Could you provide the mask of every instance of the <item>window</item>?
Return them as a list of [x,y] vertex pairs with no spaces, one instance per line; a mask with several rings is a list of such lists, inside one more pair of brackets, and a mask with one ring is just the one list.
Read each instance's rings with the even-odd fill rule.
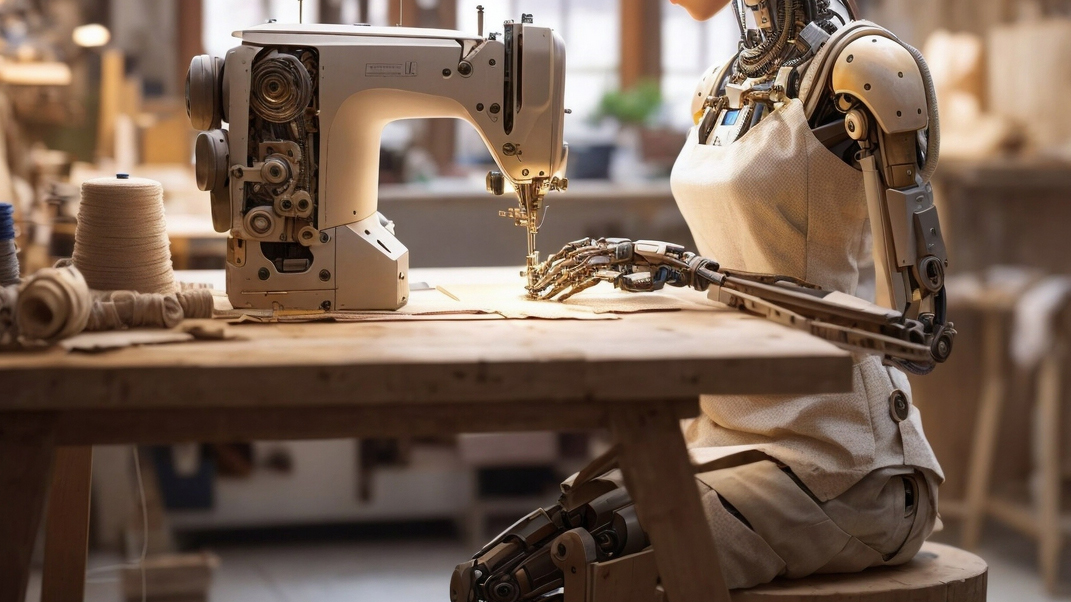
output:
[[551,27],[563,37],[567,47],[566,106],[573,110],[573,115],[567,122],[577,122],[590,115],[597,105],[603,93],[617,87],[619,58],[619,0],[458,0],[458,30],[477,32],[477,4],[485,7],[485,33],[502,30],[501,25],[507,19],[519,20],[522,13],[533,13],[535,25]]
[[[618,86],[620,20],[619,0],[458,0],[458,30],[475,33],[478,29],[477,5],[484,5],[484,34],[502,31],[501,24],[506,20],[520,20],[522,13],[532,13],[536,25],[553,28],[564,39],[567,50],[565,105],[573,112],[565,121],[566,140],[575,141],[592,137],[594,128],[587,118],[593,113],[604,93]],[[468,124],[461,124],[458,131],[458,160],[462,162],[485,162],[490,160],[485,147],[478,135]]]
[[693,94],[700,77],[709,67],[729,61],[736,52],[741,34],[730,4],[707,22],[698,22],[692,19],[684,9],[662,0],[662,89],[665,102],[665,117],[667,124],[680,129],[686,129],[692,126],[691,103]]
[[[202,28],[202,40],[206,53],[213,56],[224,57],[229,49],[239,45],[240,40],[232,36],[233,32],[264,23],[271,18],[281,22],[299,22],[299,4],[298,0],[202,0],[204,18]],[[304,0],[303,5],[305,23],[314,23],[318,21],[318,0]]]

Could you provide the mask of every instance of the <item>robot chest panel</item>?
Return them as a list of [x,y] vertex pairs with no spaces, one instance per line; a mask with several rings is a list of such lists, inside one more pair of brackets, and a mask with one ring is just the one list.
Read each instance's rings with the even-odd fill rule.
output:
[[769,114],[769,110],[764,103],[748,104],[738,109],[728,108],[723,109],[714,116],[709,130],[700,141],[713,146],[727,146],[735,142],[754,127],[765,117]]

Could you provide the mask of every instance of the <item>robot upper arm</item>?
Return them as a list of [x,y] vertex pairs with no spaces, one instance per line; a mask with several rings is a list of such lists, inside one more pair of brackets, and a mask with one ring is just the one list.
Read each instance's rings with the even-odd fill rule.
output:
[[857,99],[868,108],[880,128],[887,134],[894,134],[919,131],[927,128],[929,123],[929,111],[925,81],[916,61],[910,52],[896,40],[876,35],[867,35],[848,44],[838,56],[832,72],[832,85],[834,93],[848,95]]
[[[932,84],[924,60],[914,51],[889,34],[878,31],[861,35],[845,44],[833,58],[830,86],[835,96],[836,108],[845,114],[844,124],[849,136],[858,142],[860,149],[855,158],[862,172],[872,233],[878,303],[929,324],[937,340],[943,329],[952,330],[945,320],[944,270],[947,263],[947,256],[928,179],[936,165],[939,145],[939,124]],[[941,349],[933,353],[939,362],[948,356]]]

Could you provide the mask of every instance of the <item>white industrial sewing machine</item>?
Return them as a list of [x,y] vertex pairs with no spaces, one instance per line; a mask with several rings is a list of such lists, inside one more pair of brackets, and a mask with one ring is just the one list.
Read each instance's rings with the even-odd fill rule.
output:
[[549,28],[532,26],[529,14],[520,23],[506,22],[501,40],[481,32],[475,36],[457,31],[354,25],[295,25],[269,24],[236,33],[244,43],[228,52],[225,60],[204,55],[194,58],[187,79],[187,106],[192,125],[201,132],[196,143],[196,169],[199,188],[212,192],[212,218],[217,231],[230,233],[226,270],[228,295],[235,308],[394,310],[408,302],[408,250],[395,236],[394,225],[377,211],[380,138],[385,124],[404,118],[449,117],[466,120],[477,129],[501,171],[488,174],[488,191],[501,195],[509,182],[518,194],[519,207],[501,213],[527,229],[529,278],[538,260],[535,242],[543,196],[550,190],[564,190],[567,147],[563,142],[565,51],[562,39]]

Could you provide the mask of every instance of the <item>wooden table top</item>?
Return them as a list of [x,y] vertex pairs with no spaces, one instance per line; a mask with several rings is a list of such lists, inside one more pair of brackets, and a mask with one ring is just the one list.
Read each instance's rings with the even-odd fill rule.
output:
[[[713,308],[707,310],[629,314],[617,320],[535,320],[411,321],[354,323],[254,324],[229,326],[240,339],[137,347],[94,354],[68,353],[58,350],[0,353],[0,411],[25,410],[162,409],[166,408],[347,407],[383,404],[566,402],[621,403],[693,398],[701,394],[796,394],[850,391],[850,355],[831,344],[801,332],[731,310]],[[414,276],[446,283],[487,277],[495,271],[414,270]],[[692,290],[678,294],[703,296]]]

